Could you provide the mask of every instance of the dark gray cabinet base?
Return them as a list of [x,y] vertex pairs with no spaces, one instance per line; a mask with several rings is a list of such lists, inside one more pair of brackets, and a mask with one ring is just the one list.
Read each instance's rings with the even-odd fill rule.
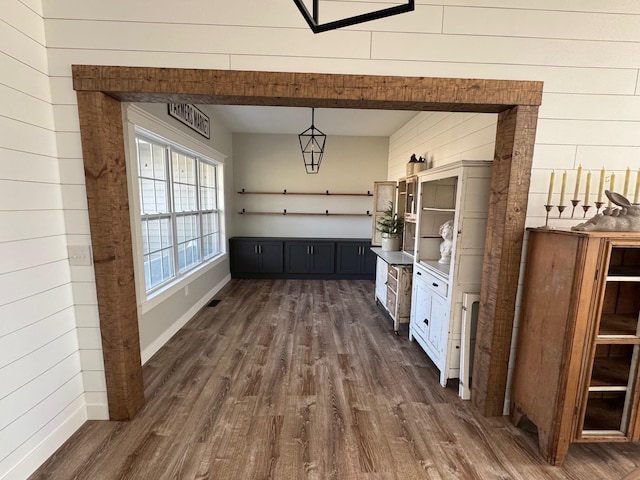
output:
[[370,239],[324,239],[261,237],[234,237],[229,240],[229,249],[232,278],[287,278],[310,279],[375,279],[375,256],[370,250]]

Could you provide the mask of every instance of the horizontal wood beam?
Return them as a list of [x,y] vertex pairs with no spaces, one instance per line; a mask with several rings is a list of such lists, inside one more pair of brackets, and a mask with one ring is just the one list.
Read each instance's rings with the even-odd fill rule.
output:
[[541,105],[543,82],[530,81],[409,77],[272,72],[157,68],[145,67],[124,67],[72,65],[74,89],[78,91],[102,91],[122,101],[135,102],[181,102],[208,104],[249,105],[266,105],[335,108],[358,108],[498,113],[516,105]]

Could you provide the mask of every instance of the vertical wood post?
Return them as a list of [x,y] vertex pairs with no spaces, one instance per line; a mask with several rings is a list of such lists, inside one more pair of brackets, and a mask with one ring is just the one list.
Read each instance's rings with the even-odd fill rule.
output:
[[515,106],[498,114],[495,154],[492,170],[490,201],[483,267],[481,294],[473,373],[472,402],[485,416],[498,416],[503,414],[517,289],[521,259],[538,111],[538,106]]
[[130,420],[144,405],[144,397],[133,264],[133,259],[121,107],[121,102],[100,92],[77,92],[88,205],[97,291],[110,420]]

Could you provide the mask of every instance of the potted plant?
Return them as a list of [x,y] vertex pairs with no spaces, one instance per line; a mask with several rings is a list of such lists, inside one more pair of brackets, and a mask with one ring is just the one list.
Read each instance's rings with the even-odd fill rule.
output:
[[387,251],[395,251],[400,250],[401,239],[404,227],[404,216],[393,213],[393,205],[390,201],[388,209],[384,211],[378,219],[376,228],[382,235],[382,250]]

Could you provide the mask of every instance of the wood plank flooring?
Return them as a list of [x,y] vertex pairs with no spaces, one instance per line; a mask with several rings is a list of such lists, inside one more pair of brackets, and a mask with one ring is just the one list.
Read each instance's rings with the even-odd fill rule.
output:
[[534,434],[514,427],[506,417],[483,418],[469,404],[457,398],[456,391],[439,386],[437,371],[417,345],[392,333],[392,323],[375,306],[372,281],[234,280],[215,297],[221,300],[217,306],[205,308],[144,366],[146,406],[132,422],[87,421],[30,479],[137,479],[206,479],[239,480],[264,479],[303,480],[518,479],[620,480],[640,466],[640,444],[573,444],[563,467],[549,466],[538,453]]

